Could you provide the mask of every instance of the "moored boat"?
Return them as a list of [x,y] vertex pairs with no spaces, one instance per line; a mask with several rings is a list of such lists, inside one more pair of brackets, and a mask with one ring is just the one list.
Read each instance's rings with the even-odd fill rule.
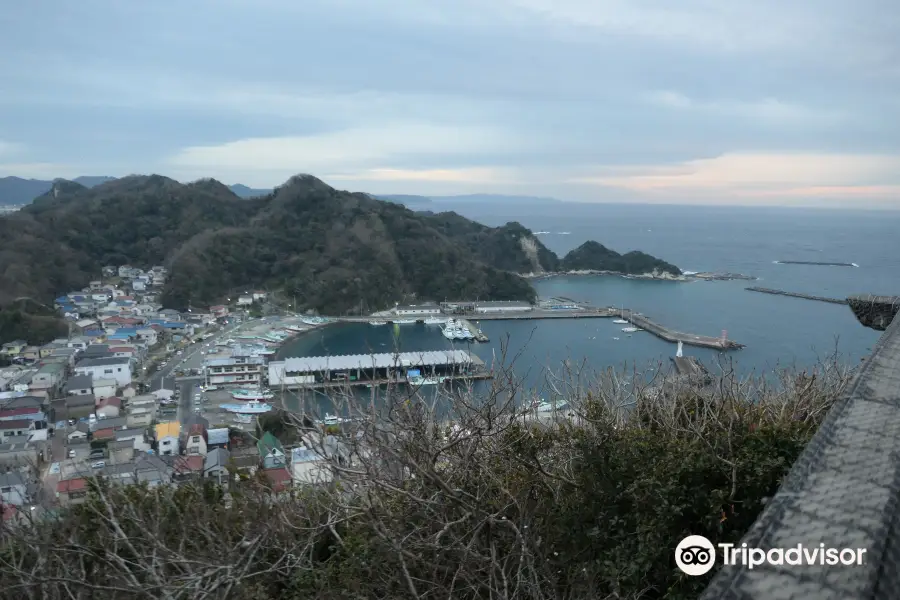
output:
[[252,401],[267,400],[273,398],[274,394],[269,390],[256,388],[257,389],[238,389],[231,392],[232,399],[241,400],[247,400]]
[[222,404],[221,408],[226,411],[232,413],[249,415],[250,414],[262,414],[271,411],[273,407],[269,404],[255,401],[251,401],[243,404]]
[[429,316],[423,321],[427,325],[442,325],[446,323],[447,319],[442,318],[434,316]]
[[374,321],[369,321],[369,324],[373,326],[380,326],[387,325],[387,321],[377,320],[372,320]]

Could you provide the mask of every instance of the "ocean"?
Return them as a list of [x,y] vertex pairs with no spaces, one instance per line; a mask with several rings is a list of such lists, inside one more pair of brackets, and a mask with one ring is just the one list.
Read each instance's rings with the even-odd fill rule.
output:
[[[900,294],[900,257],[895,233],[900,230],[900,212],[772,208],[575,204],[568,203],[519,211],[513,206],[435,204],[435,210],[455,208],[458,213],[493,227],[514,220],[539,233],[542,242],[561,256],[591,238],[619,252],[642,250],[691,271],[727,271],[756,276],[758,281],[669,282],[630,280],[612,276],[580,276],[560,277],[534,282],[539,297],[564,296],[602,306],[619,306],[636,310],[674,330],[716,336],[727,330],[728,337],[747,346],[722,356],[715,351],[685,346],[685,354],[700,358],[713,372],[724,357],[742,375],[769,372],[782,366],[809,367],[837,351],[842,362],[853,365],[868,353],[880,334],[859,324],[847,306],[751,292],[744,289],[753,285],[839,298],[855,293]],[[609,319],[576,320],[486,321],[480,325],[492,342],[470,346],[487,364],[504,356],[526,385],[543,394],[548,373],[559,373],[565,360],[587,374],[608,368],[644,368],[667,362],[677,348],[643,331],[628,337]],[[280,356],[390,352],[396,344],[402,352],[437,349],[451,345],[435,326],[403,325],[397,337],[392,327],[375,327],[363,324],[342,324],[299,337],[281,350]],[[773,264],[778,260],[827,261],[857,263],[858,267]]]

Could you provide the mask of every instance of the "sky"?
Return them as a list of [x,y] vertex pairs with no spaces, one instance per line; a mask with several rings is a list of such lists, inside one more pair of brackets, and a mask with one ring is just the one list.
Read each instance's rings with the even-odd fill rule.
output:
[[312,174],[339,188],[376,193],[439,195],[482,193],[548,196],[572,201],[900,208],[900,5],[894,0],[466,0],[77,0],[9,2],[0,18],[0,175],[40,178],[158,173],[186,182],[204,177],[256,187],[274,187],[298,172]]

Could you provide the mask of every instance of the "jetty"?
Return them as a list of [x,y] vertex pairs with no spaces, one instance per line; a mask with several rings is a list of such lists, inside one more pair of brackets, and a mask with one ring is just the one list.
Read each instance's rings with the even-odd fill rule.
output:
[[653,321],[640,313],[633,313],[627,310],[607,309],[613,311],[615,315],[637,327],[645,330],[668,342],[676,343],[681,342],[685,345],[721,350],[732,350],[744,348],[744,345],[728,339],[725,330],[721,337],[716,337],[685,333],[672,330]]
[[844,299],[832,298],[812,295],[769,288],[757,287],[747,287],[746,290],[755,292],[792,297],[836,304],[844,305],[848,305],[848,300]]
[[773,261],[777,264],[787,264],[806,265],[829,266],[854,267],[858,267],[858,265],[854,263],[832,262],[806,261],[782,260],[777,261]]

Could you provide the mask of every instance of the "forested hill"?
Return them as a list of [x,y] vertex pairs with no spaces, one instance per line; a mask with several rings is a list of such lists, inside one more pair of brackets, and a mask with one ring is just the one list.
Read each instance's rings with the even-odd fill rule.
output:
[[163,291],[163,304],[175,308],[210,305],[252,287],[283,291],[304,308],[331,314],[379,310],[398,302],[470,298],[532,301],[535,294],[530,285],[516,274],[558,271],[570,258],[561,260],[518,222],[492,229],[453,213],[425,214],[412,212],[400,204],[378,200],[366,194],[338,191],[312,176],[296,176],[269,194],[252,200],[241,199],[222,183],[210,179],[184,184],[159,175],[122,177],[91,188],[57,179],[50,190],[27,207],[0,220],[0,308],[24,296],[47,304],[60,293],[83,287],[107,265],[167,266],[172,274]]
[[681,270],[672,264],[640,251],[632,251],[625,254],[620,254],[594,241],[588,241],[568,253],[561,261],[561,268],[566,271],[578,271],[582,270],[601,271],[609,271],[628,274],[662,274],[681,275]]

